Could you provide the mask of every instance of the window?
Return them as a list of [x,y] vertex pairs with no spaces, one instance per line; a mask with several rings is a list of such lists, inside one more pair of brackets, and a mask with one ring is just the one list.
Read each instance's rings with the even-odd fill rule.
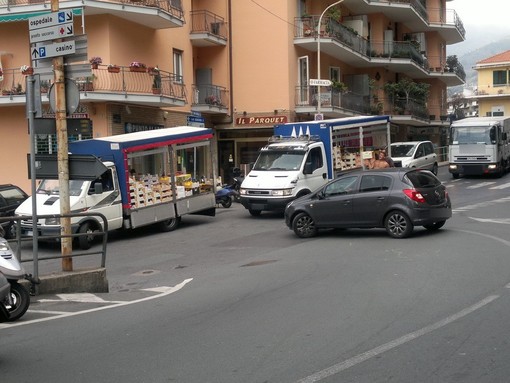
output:
[[365,192],[380,191],[389,190],[391,183],[391,178],[386,176],[376,175],[367,175],[362,177],[360,188],[360,192]]
[[183,52],[179,50],[174,50],[173,53],[173,63],[175,78],[175,82],[182,83],[183,81]]
[[323,164],[323,160],[322,155],[321,148],[317,147],[318,148],[313,148],[310,152],[307,159],[306,164],[311,166],[311,168],[312,172],[316,170],[317,169],[322,168]]
[[350,176],[352,177],[347,177],[341,178],[333,182],[326,187],[324,191],[324,194],[326,197],[329,196],[339,195],[352,193],[355,189],[355,185],[358,177],[354,176]]
[[493,84],[494,86],[499,85],[506,85],[507,83],[507,71],[494,71],[493,74]]

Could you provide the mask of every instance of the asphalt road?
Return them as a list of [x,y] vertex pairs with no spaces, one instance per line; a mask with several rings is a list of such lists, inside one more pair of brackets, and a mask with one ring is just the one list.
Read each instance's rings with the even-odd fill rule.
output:
[[[18,322],[0,325],[0,373],[3,381],[82,382],[252,382],[256,383],[367,382],[507,382],[510,371],[507,321],[510,316],[510,241],[508,234],[510,219],[510,174],[500,179],[476,178],[453,180],[441,169],[440,176],[448,187],[454,206],[454,215],[440,232],[432,233],[417,227],[412,238],[401,240],[390,239],[382,229],[330,231],[310,240],[299,239],[285,227],[281,215],[267,214],[254,218],[237,203],[231,209],[218,208],[217,217],[186,217],[176,232],[159,234],[148,228],[128,233],[113,233],[110,239],[107,265],[110,293],[92,295],[36,296],[28,313]],[[43,246],[42,252],[58,252],[58,248]],[[85,267],[89,261],[75,262],[75,267]]]

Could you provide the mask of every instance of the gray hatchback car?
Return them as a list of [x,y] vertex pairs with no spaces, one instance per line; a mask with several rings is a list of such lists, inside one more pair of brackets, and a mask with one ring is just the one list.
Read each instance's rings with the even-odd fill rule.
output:
[[429,230],[439,230],[452,215],[451,202],[445,187],[433,173],[427,170],[402,168],[385,168],[387,169],[357,170],[342,174],[314,192],[290,202],[285,209],[285,223],[298,237],[307,238],[316,235],[319,229],[334,228],[385,228],[390,237],[403,238],[410,236],[415,226],[422,226]]

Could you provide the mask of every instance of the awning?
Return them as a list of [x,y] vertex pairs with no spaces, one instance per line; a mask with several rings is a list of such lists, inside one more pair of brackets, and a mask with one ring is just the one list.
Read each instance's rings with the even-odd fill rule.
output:
[[[45,14],[52,13],[51,10],[47,10],[49,11],[34,12],[28,13],[20,13],[8,15],[4,15],[0,16],[0,22],[9,22],[24,21],[34,17],[40,16]],[[82,13],[82,8],[72,9],[74,15],[81,15]]]

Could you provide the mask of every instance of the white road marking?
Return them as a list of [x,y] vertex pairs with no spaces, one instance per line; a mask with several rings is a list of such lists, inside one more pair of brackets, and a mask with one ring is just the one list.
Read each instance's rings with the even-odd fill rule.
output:
[[60,315],[50,317],[24,321],[10,322],[4,323],[0,323],[0,330],[8,328],[16,327],[21,326],[57,319],[80,315],[114,308],[138,303],[155,299],[157,299],[176,292],[183,288],[184,286],[193,280],[193,278],[189,278],[180,283],[175,286],[171,287],[165,287],[163,292],[159,293],[159,294],[131,301],[124,301],[105,306],[98,307],[86,310],[79,311],[75,312],[67,312]]
[[489,189],[503,189],[508,188],[510,187],[510,183],[504,183],[506,184],[497,185],[499,186],[490,187]]
[[313,383],[332,376],[340,372],[363,362],[376,356],[429,333],[439,329],[470,314],[479,309],[485,306],[499,297],[498,295],[491,295],[475,304],[457,313],[426,327],[408,334],[361,354],[334,365],[298,381],[297,383]]
[[484,187],[492,185],[496,183],[497,182],[481,182],[481,183],[474,185],[466,187],[466,189],[475,189]]
[[468,217],[471,219],[481,222],[488,222],[502,224],[510,224],[510,218],[498,219],[499,218],[489,219],[482,218]]

